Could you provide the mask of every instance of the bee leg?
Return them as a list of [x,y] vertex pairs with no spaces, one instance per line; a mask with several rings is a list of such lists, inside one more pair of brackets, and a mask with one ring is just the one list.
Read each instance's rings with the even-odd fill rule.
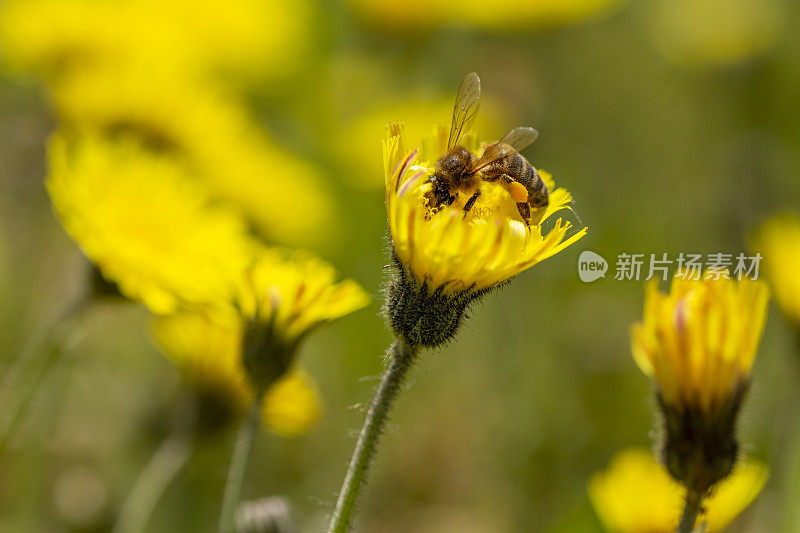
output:
[[470,197],[464,206],[463,210],[464,212],[464,217],[467,217],[466,216],[469,211],[474,205],[481,193],[479,189]]
[[531,216],[530,207],[527,202],[518,202],[516,205],[521,216],[528,226],[532,225],[531,224]]
[[425,199],[427,203],[428,208],[433,209],[437,208],[437,204],[436,195],[432,192],[434,191],[427,191],[423,196]]
[[449,189],[439,180],[434,175],[427,181],[433,185],[430,190],[424,195],[428,202],[428,206],[435,209],[444,205],[450,205],[455,201],[456,197],[450,194]]

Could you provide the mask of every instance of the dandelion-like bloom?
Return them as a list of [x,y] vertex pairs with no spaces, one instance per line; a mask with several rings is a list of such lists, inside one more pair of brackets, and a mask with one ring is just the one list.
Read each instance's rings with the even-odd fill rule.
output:
[[42,0],[36,1],[10,0],[0,4],[0,54],[5,65],[17,70],[32,71],[39,75],[49,78],[60,76],[78,66],[83,67],[108,61],[123,54],[124,46],[118,35],[125,32],[121,6],[110,3],[87,0]]
[[643,322],[634,326],[632,332],[632,349],[635,360],[644,372],[655,379],[657,397],[664,416],[666,437],[663,452],[665,465],[672,476],[697,494],[704,495],[711,487],[730,473],[736,461],[738,446],[735,435],[735,422],[745,393],[749,385],[751,369],[766,319],[769,291],[763,282],[746,279],[739,281],[727,279],[683,280],[679,273],[674,279],[670,294],[662,294],[654,282],[647,287]]
[[[84,70],[54,85],[52,89],[54,102],[60,119],[72,128],[91,128],[109,136],[130,135],[140,136],[148,147],[167,153],[186,166],[188,173],[206,186],[212,195],[240,213],[270,240],[290,245],[317,243],[335,234],[332,197],[327,193],[318,170],[314,166],[284,150],[252,122],[245,107],[229,94],[207,84],[201,85],[176,78],[171,69],[144,65]],[[303,205],[303,216],[297,216],[297,205]]]
[[[686,490],[672,479],[666,471],[655,459],[650,451],[644,448],[629,448],[619,452],[613,457],[607,470],[594,475],[588,483],[588,490],[591,502],[607,531],[611,533],[674,533],[678,524]],[[716,487],[704,506],[704,512],[699,520],[707,525],[709,533],[721,532],[758,496],[768,478],[768,468],[758,461],[747,459],[737,464],[731,476]]]
[[[241,279],[233,300],[234,306],[223,307],[227,313],[232,313],[239,325],[241,344],[237,351],[252,391],[257,402],[266,394],[268,402],[270,393],[295,396],[302,392],[301,387],[285,382],[279,386],[280,381],[292,368],[299,342],[315,328],[367,305],[369,297],[358,284],[350,280],[337,282],[335,270],[328,264],[307,252],[262,248],[256,254]],[[220,519],[220,531],[227,532],[233,531],[241,484],[250,447],[257,429],[258,413],[254,404],[240,430],[230,467]],[[266,408],[267,415],[289,427],[305,418],[302,412],[287,409],[273,410]]]
[[797,274],[797,265],[800,265],[800,216],[792,213],[786,213],[774,217],[767,221],[759,230],[755,238],[754,247],[763,257],[763,267],[782,312],[800,326],[800,278]]
[[[261,80],[276,80],[297,72],[309,50],[313,27],[313,4],[307,0],[295,0],[288,2],[277,0],[235,0],[224,2],[207,2],[199,9],[197,3],[189,0],[132,0],[141,24],[137,26],[139,41],[151,41],[149,46],[155,54],[167,50],[182,55],[188,64],[230,76],[243,75]],[[267,20],[269,24],[269,31],[264,31]],[[153,29],[154,23],[160,27]]]
[[[87,67],[118,64],[137,58],[152,66],[168,65],[178,73],[200,79],[224,73],[226,78],[240,76],[274,80],[295,73],[308,48],[313,6],[306,0],[298,0],[288,3],[277,0],[234,0],[227,2],[205,3],[200,10],[196,3],[185,0],[128,0],[113,2],[97,2],[93,0],[5,0],[0,7],[0,48],[4,62],[16,69],[33,71],[51,80]],[[264,31],[265,19],[272,24],[270,31]]]
[[56,211],[65,229],[108,280],[115,282],[124,295],[143,302],[155,313],[172,313],[181,303],[198,304],[224,299],[230,294],[232,285],[249,262],[251,245],[244,222],[232,213],[211,205],[204,189],[187,175],[184,168],[170,158],[151,153],[135,141],[123,138],[112,142],[89,134],[72,143],[64,135],[55,135],[50,146],[50,169],[47,188]]
[[[201,9],[188,0],[97,2],[93,0],[10,0],[0,3],[0,53],[5,66],[32,72],[45,79],[59,118],[68,129],[93,129],[105,135],[136,134],[149,147],[170,151],[187,165],[187,171],[208,186],[215,196],[243,214],[268,240],[291,245],[318,245],[336,236],[333,202],[318,168],[287,151],[248,116],[247,108],[226,85],[238,73],[263,77],[280,77],[296,69],[306,49],[312,6],[308,1],[248,0],[209,3]],[[263,32],[267,18],[275,27]],[[303,216],[297,216],[297,205],[303,205]]]
[[337,275],[334,268],[309,252],[270,248],[261,248],[248,269],[236,299],[238,311],[244,324],[243,358],[245,367],[255,388],[260,388],[273,382],[291,367],[298,344],[315,328],[366,306],[370,300],[368,294],[353,280],[336,281]]
[[584,227],[570,236],[571,222],[558,218],[548,233],[542,227],[555,213],[569,208],[573,198],[564,188],[557,188],[549,173],[538,171],[550,191],[549,204],[537,214],[537,223],[528,226],[519,213],[516,203],[507,190],[497,182],[481,181],[481,195],[465,215],[464,207],[468,199],[461,195],[450,205],[432,209],[425,196],[431,189],[430,179],[436,159],[445,152],[446,130],[440,128],[432,138],[425,140],[421,149],[406,151],[401,125],[391,124],[388,138],[384,142],[384,156],[387,214],[399,276],[390,287],[388,313],[393,329],[417,345],[434,346],[447,340],[454,334],[469,303],[486,292],[506,282],[524,270],[558,253],[584,236],[588,229]]
[[367,305],[370,298],[358,284],[350,280],[338,281],[334,268],[308,252],[282,250],[253,245],[246,269],[242,269],[227,299],[218,300],[206,311],[215,324],[204,318],[184,317],[165,319],[155,332],[166,352],[176,359],[190,383],[211,383],[201,388],[213,391],[217,383],[216,396],[227,396],[232,405],[250,399],[251,405],[239,431],[226,482],[219,527],[222,532],[232,532],[249,451],[261,420],[265,420],[275,433],[290,435],[300,432],[318,417],[318,408],[313,408],[315,395],[291,372],[299,343],[315,328]]
[[[246,408],[254,399],[255,394],[247,379],[241,358],[242,330],[241,324],[233,315],[220,312],[184,312],[173,315],[160,317],[153,322],[152,329],[157,344],[178,369],[183,379],[195,393],[199,401],[201,416],[205,415],[204,423],[212,427],[244,415]],[[274,433],[288,437],[302,434],[309,430],[320,417],[321,405],[318,394],[309,377],[303,371],[292,371],[277,380],[266,392],[262,400],[261,413],[263,424]]]

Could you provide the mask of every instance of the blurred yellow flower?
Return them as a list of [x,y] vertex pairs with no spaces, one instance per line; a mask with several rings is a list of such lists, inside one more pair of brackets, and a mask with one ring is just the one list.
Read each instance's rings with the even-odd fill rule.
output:
[[369,304],[371,298],[354,280],[337,281],[337,273],[333,267],[308,251],[264,247],[259,252],[248,270],[247,277],[241,288],[237,304],[244,316],[262,323],[270,322],[286,343],[296,343],[317,326],[344,316]]
[[647,285],[643,322],[634,325],[632,331],[632,352],[637,363],[644,373],[655,378],[660,396],[664,403],[679,410],[696,408],[709,415],[713,415],[726,407],[748,384],[752,365],[765,324],[769,291],[765,283],[746,279],[739,281],[726,279],[686,280],[678,274],[673,281],[670,293],[665,295],[659,291],[657,281]]
[[220,312],[180,311],[176,314],[157,317],[151,322],[151,331],[158,346],[179,371],[182,379],[193,389],[203,394],[212,395],[230,411],[242,414],[252,397],[241,363],[241,326],[233,315]]
[[125,69],[111,68],[82,72],[53,84],[53,97],[61,120],[73,127],[91,127],[110,135],[128,133],[143,137],[148,146],[169,151],[188,165],[191,175],[203,180],[213,195],[227,202],[245,216],[268,238],[287,244],[318,244],[336,234],[331,197],[326,192],[317,169],[280,148],[251,122],[244,108],[227,94],[208,84],[201,86],[174,79],[172,73],[152,68],[145,70],[130,67]]
[[274,433],[286,437],[296,436],[304,433],[317,422],[321,414],[321,406],[316,389],[304,373],[295,371],[289,373],[280,379],[271,387],[267,391],[264,398],[262,410],[262,420]]
[[[182,312],[175,315],[160,317],[153,322],[152,329],[156,342],[165,354],[176,366],[185,382],[202,397],[206,399],[212,398],[220,405],[214,406],[219,410],[242,416],[247,406],[254,398],[254,393],[247,380],[241,358],[242,332],[241,324],[233,315],[215,312]],[[262,402],[262,418],[264,425],[277,434],[288,437],[302,434],[309,430],[321,416],[321,406],[317,391],[307,375],[300,371],[292,371],[278,380],[267,390]]]
[[337,234],[331,197],[317,167],[291,154],[267,137],[237,98],[222,86],[238,75],[281,77],[297,69],[310,50],[312,9],[311,1],[237,0],[202,4],[181,0],[121,0],[113,2],[90,0],[9,0],[0,5],[0,53],[5,64],[15,69],[33,71],[47,80],[60,119],[71,128],[92,128],[105,135],[131,131],[142,137],[149,148],[170,149],[190,165],[188,174],[203,179],[215,196],[231,205],[268,239],[287,244],[323,244],[333,241]]
[[[243,75],[262,80],[281,78],[296,72],[310,52],[314,34],[312,25],[313,5],[309,0],[234,0],[198,3],[188,0],[130,0],[142,22],[137,27],[139,40],[152,50],[153,56],[166,53],[183,55],[186,65],[199,65],[202,71],[222,71],[228,80],[231,75]],[[154,20],[159,26],[156,32],[153,27]]]
[[656,43],[668,58],[678,63],[694,65],[722,65],[739,63],[759,55],[775,44],[780,33],[782,12],[781,5],[775,0],[660,0],[653,12],[653,35]]
[[[651,452],[644,448],[628,448],[615,455],[606,471],[595,474],[588,483],[588,490],[591,502],[608,533],[674,533],[678,524],[687,490],[671,478],[667,472],[654,458]],[[739,463],[730,477],[718,485],[705,503],[706,512],[699,518],[698,523],[706,522],[709,533],[720,532],[749,505],[761,491],[768,477],[768,468],[755,460],[746,460]]]
[[800,216],[793,213],[787,213],[773,217],[759,229],[754,244],[755,250],[762,254],[765,273],[770,283],[776,299],[783,312],[796,323],[800,325],[800,278],[797,274],[800,263]]
[[226,298],[248,261],[251,245],[242,219],[218,207],[212,207],[204,190],[172,159],[144,150],[139,143],[123,138],[111,142],[88,134],[71,143],[65,135],[57,134],[52,140],[49,153],[50,165],[47,188],[58,215],[66,230],[107,279],[115,282],[124,295],[141,301],[156,313],[173,312],[181,302],[200,303]]
[[123,55],[127,45],[120,40],[120,34],[125,32],[122,4],[92,0],[6,0],[0,4],[0,56],[5,65],[15,70],[30,71],[48,78],[55,77],[75,68],[105,63]]
[[445,25],[466,25],[498,31],[518,31],[532,28],[551,27],[581,21],[600,14],[621,3],[621,0],[541,0],[533,2],[528,0],[511,0],[500,6],[491,2],[476,0],[434,0],[424,1],[416,0],[411,3],[399,3],[386,0],[350,0],[351,5],[361,17],[371,24],[389,29],[400,30],[409,30],[439,27]]
[[368,305],[369,297],[358,284],[351,280],[336,282],[336,273],[332,267],[309,252],[254,246],[246,267],[239,272],[237,288],[228,297],[203,308],[203,312],[183,312],[159,319],[153,329],[160,346],[178,366],[188,383],[228,403],[243,407],[258,395],[263,395],[262,417],[274,432],[287,436],[299,433],[316,421],[320,411],[315,392],[302,375],[292,371],[299,342],[316,327]]
[[251,384],[261,391],[287,372],[293,365],[299,343],[316,327],[346,315],[367,305],[370,299],[366,292],[353,280],[336,281],[337,275],[333,267],[307,251],[260,247],[241,280],[238,292],[233,301],[239,320],[244,324],[242,356],[245,369]]
[[5,62],[16,69],[27,70],[52,78],[90,66],[109,66],[137,62],[159,68],[167,66],[183,76],[206,77],[221,70],[229,80],[231,75],[276,79],[295,72],[310,49],[312,6],[307,0],[288,2],[274,0],[236,0],[198,4],[184,0],[123,0],[112,2],[99,2],[95,0],[6,0],[0,8],[0,48]]
[[631,343],[634,357],[643,372],[655,379],[657,400],[663,416],[664,441],[662,447],[662,459],[669,473],[690,491],[692,505],[700,503],[712,487],[730,474],[736,462],[739,449],[735,426],[743,399],[749,385],[752,365],[765,323],[769,291],[765,283],[746,279],[739,281],[724,278],[699,280],[685,279],[680,271],[674,278],[670,294],[661,293],[655,280],[647,286],[643,322],[633,326]]
[[[424,196],[431,188],[428,180],[433,171],[433,163],[445,150],[447,130],[439,127],[434,136],[424,139],[421,149],[406,152],[402,129],[399,124],[391,124],[388,138],[383,143],[387,214],[396,257],[405,269],[432,292],[441,289],[444,293],[475,292],[502,284],[522,271],[556,254],[586,235],[587,228],[583,228],[570,236],[566,236],[573,225],[558,218],[550,231],[543,234],[542,225],[555,213],[569,208],[572,198],[567,190],[558,188],[548,173],[539,171],[550,191],[549,205],[539,213],[539,223],[528,227],[521,217],[515,202],[501,185],[485,181],[481,183],[481,195],[465,218],[463,208],[467,199],[461,195],[451,206],[444,206],[435,212],[430,209]],[[420,163],[417,158],[419,153],[423,159]]]

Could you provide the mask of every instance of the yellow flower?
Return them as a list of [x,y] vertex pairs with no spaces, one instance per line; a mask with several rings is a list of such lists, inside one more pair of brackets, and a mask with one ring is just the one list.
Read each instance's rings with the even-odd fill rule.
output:
[[[630,448],[621,451],[613,458],[608,469],[593,476],[587,485],[590,499],[606,530],[612,533],[673,533],[678,525],[685,497],[686,489],[674,481],[648,450],[643,448]],[[720,532],[749,505],[761,491],[768,477],[768,471],[765,465],[753,460],[744,460],[738,464],[730,477],[719,484],[705,503],[706,513],[699,518],[698,523],[706,522],[710,533]]]
[[741,387],[746,386],[765,322],[769,292],[764,282],[745,279],[741,281],[723,279],[685,280],[678,275],[674,278],[670,294],[661,294],[655,281],[647,286],[643,322],[635,325],[632,331],[632,349],[635,360],[644,373],[655,378],[659,393],[665,403],[678,408],[695,407],[706,413],[712,414],[725,406]]
[[[470,304],[490,290],[507,281],[522,271],[559,252],[585,235],[586,227],[568,237],[572,224],[558,218],[548,233],[542,229],[555,212],[569,208],[572,198],[565,189],[556,189],[550,174],[539,171],[550,192],[548,206],[535,211],[530,218],[537,222],[529,226],[520,214],[516,203],[507,190],[497,183],[480,180],[481,195],[465,215],[466,195],[460,194],[452,204],[432,209],[425,195],[433,188],[429,181],[435,162],[446,149],[447,129],[438,127],[432,136],[423,140],[421,149],[405,151],[401,124],[394,123],[389,125],[389,137],[383,143],[387,213],[393,245],[393,258],[397,274],[389,284],[385,312],[390,326],[396,335],[415,346],[434,347],[442,345],[455,335]],[[462,145],[473,150],[471,133]]]
[[759,230],[755,239],[754,247],[763,257],[763,263],[766,275],[775,294],[776,299],[783,312],[798,324],[800,324],[800,279],[797,275],[797,267],[800,263],[800,217],[792,213],[786,213],[769,219]]
[[[238,0],[208,3],[199,8],[196,3],[183,0],[126,0],[99,2],[92,0],[11,0],[0,3],[0,46],[5,64],[17,69],[33,71],[47,80],[60,119],[70,128],[95,129],[103,134],[136,133],[150,148],[169,149],[189,164],[189,174],[203,180],[215,196],[233,206],[268,239],[288,244],[320,244],[330,242],[337,235],[331,198],[317,167],[287,152],[261,130],[258,124],[250,118],[244,105],[222,87],[234,71],[249,75],[283,76],[295,70],[307,53],[312,12],[308,0],[289,3],[272,0]],[[273,25],[265,32],[264,20]]]
[[368,305],[369,297],[358,284],[351,280],[336,281],[336,273],[332,267],[309,252],[255,246],[247,264],[239,273],[237,286],[227,299],[222,299],[205,308],[204,314],[186,312],[157,322],[155,332],[161,346],[176,362],[189,383],[202,385],[202,390],[213,390],[216,386],[219,396],[233,399],[233,403],[246,403],[256,396],[264,396],[264,417],[276,433],[287,435],[294,434],[317,418],[319,409],[312,410],[314,392],[291,372],[299,342],[316,327]]
[[672,476],[683,483],[697,497],[702,498],[715,484],[729,475],[735,463],[739,447],[735,432],[735,425],[744,395],[749,385],[751,369],[765,323],[769,291],[763,282],[746,279],[739,281],[724,278],[699,280],[683,279],[680,272],[674,279],[670,294],[659,293],[656,281],[648,285],[645,301],[644,321],[632,327],[632,349],[635,360],[644,372],[655,379],[657,398],[663,415],[665,439],[662,451],[664,464]]
[[775,43],[780,33],[782,11],[779,3],[774,0],[660,0],[653,12],[654,17],[653,30],[654,39],[666,56],[675,62],[693,65],[717,65],[736,64],[760,55]]
[[263,404],[262,420],[274,433],[286,437],[291,437],[305,433],[310,427],[314,425],[321,415],[321,407],[318,397],[318,393],[304,373],[294,371],[289,373],[280,379],[266,391]]
[[115,282],[124,295],[143,302],[155,313],[171,313],[181,303],[202,303],[226,298],[248,261],[251,245],[241,219],[220,208],[212,207],[204,190],[186,174],[185,169],[169,158],[146,151],[138,143],[124,139],[110,141],[89,135],[71,143],[60,133],[53,138],[50,148],[50,171],[47,182],[47,188],[59,218],[67,231],[107,279]]
[[[177,367],[183,379],[202,399],[201,406],[214,408],[212,412],[242,416],[247,406],[254,398],[254,392],[247,381],[241,358],[242,332],[241,324],[234,315],[217,312],[182,312],[175,315],[160,317],[153,322],[152,329],[156,342],[166,355]],[[277,434],[288,437],[302,434],[309,430],[321,416],[321,406],[317,391],[310,379],[303,371],[292,371],[277,381],[267,390],[262,403],[262,418],[264,425]]]
[[125,32],[120,6],[110,2],[98,2],[94,0],[8,0],[0,4],[0,51],[4,63],[14,69],[34,72],[45,77],[54,77],[78,65],[83,67],[108,61],[123,54],[123,44],[119,38],[120,32]]
[[[0,12],[0,43],[5,62],[17,69],[32,71],[51,79],[91,66],[108,66],[138,62],[158,68],[168,67],[180,75],[202,78],[223,72],[228,80],[231,74],[274,79],[294,73],[308,52],[311,33],[312,6],[305,0],[296,0],[290,3],[273,0],[234,0],[226,2],[207,2],[202,5],[184,0],[121,0],[113,2],[100,2],[93,0],[6,0]],[[267,19],[270,24],[269,32],[264,30]]]
[[[441,127],[433,138],[425,140],[421,150],[405,151],[401,125],[391,124],[389,137],[384,142],[384,160],[387,214],[395,252],[400,263],[422,284],[426,284],[431,291],[441,290],[445,293],[475,292],[500,285],[524,270],[556,254],[586,235],[585,227],[571,236],[566,236],[573,225],[558,218],[550,232],[544,233],[542,225],[557,212],[569,208],[572,198],[564,188],[556,188],[551,176],[545,172],[540,173],[550,192],[549,205],[539,213],[539,223],[528,227],[519,214],[516,204],[505,188],[498,184],[485,181],[481,183],[481,195],[465,218],[463,207],[468,199],[462,195],[451,205],[432,213],[424,196],[432,187],[428,182],[436,159],[444,152],[446,130]],[[416,159],[421,151],[423,162]]]
[[241,414],[252,397],[241,363],[240,355],[241,347],[241,327],[234,315],[217,312],[194,312],[182,311],[175,314],[158,317],[152,321],[151,329],[157,345],[177,368],[183,380],[193,389],[204,396],[212,396],[225,410]]
[[94,128],[109,135],[123,133],[139,135],[150,146],[166,151],[185,162],[191,173],[204,183],[215,196],[225,201],[255,224],[261,232],[272,240],[288,244],[304,244],[324,242],[336,233],[331,199],[316,168],[282,149],[253,124],[243,106],[224,92],[208,84],[202,86],[175,79],[169,70],[129,66],[125,67],[87,70],[53,84],[53,96],[60,119],[72,127]]
[[479,0],[433,0],[425,1],[415,0],[412,4],[393,2],[386,0],[349,0],[360,16],[372,24],[394,30],[417,30],[427,28],[434,28],[451,24],[467,25],[497,31],[517,31],[532,28],[551,27],[581,21],[601,14],[622,1],[619,0],[541,0],[534,2],[523,0],[514,0],[504,3],[500,10],[496,4]]
[[[182,54],[187,65],[196,65],[202,69],[199,74],[206,74],[210,71],[220,71],[227,76],[241,74],[251,77],[274,80],[295,73],[309,54],[313,40],[312,5],[308,0],[293,0],[289,2],[278,0],[235,0],[198,3],[187,0],[130,0],[142,23],[136,27],[140,45],[144,44],[152,50],[152,57],[158,61],[157,54]],[[153,28],[154,21],[158,25],[157,32]]]
[[272,322],[283,338],[290,342],[296,342],[317,326],[344,316],[367,305],[370,301],[369,295],[353,280],[336,281],[337,273],[333,267],[308,251],[263,247],[248,270],[247,278],[242,286],[238,303],[244,316],[263,322]]
[[346,315],[367,305],[371,297],[353,280],[336,281],[337,275],[334,268],[309,252],[264,247],[257,253],[242,282],[236,300],[238,312],[245,325],[243,355],[245,368],[253,384],[258,387],[271,383],[286,372],[292,364],[298,344],[316,327]]

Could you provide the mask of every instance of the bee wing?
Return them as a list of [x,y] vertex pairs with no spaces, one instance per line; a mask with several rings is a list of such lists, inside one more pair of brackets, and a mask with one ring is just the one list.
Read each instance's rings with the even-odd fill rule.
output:
[[532,144],[538,137],[538,132],[535,128],[529,127],[518,127],[509,131],[499,142],[511,146],[515,151],[520,152]]
[[518,127],[509,131],[505,136],[495,143],[487,147],[483,152],[481,158],[477,161],[471,171],[475,172],[508,155],[508,151],[507,146],[519,153],[535,141],[538,136],[538,131],[531,127]]
[[453,111],[451,127],[447,147],[451,148],[457,144],[465,132],[469,130],[477,114],[479,107],[479,102],[481,90],[479,77],[474,71],[466,76],[459,89],[456,99]]

